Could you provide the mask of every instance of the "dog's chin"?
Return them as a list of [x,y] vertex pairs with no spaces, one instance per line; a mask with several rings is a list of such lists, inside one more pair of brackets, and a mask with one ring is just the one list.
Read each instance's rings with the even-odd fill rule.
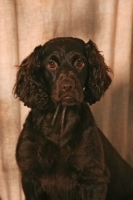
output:
[[59,95],[58,93],[58,95],[56,94],[52,95],[52,100],[55,105],[70,106],[78,105],[83,102],[83,93],[72,93],[74,94],[70,93],[66,93],[66,94]]
[[67,96],[69,95],[65,96],[64,96],[57,99],[53,99],[53,102],[57,105],[68,106],[72,106],[77,105],[81,103],[81,99],[80,101],[78,98],[71,96]]
[[66,106],[70,106],[77,105],[79,102],[76,100],[77,99],[71,96],[65,96],[67,97],[63,97],[60,102],[61,102],[62,105]]

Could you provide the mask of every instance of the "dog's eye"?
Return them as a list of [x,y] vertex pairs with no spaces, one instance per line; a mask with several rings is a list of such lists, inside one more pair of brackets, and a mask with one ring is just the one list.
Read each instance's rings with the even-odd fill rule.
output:
[[85,64],[84,63],[83,61],[79,59],[80,60],[76,60],[74,64],[75,66],[75,67],[79,68],[83,68]]
[[54,61],[53,60],[49,61],[49,62],[47,66],[50,70],[56,70],[58,68],[58,64]]

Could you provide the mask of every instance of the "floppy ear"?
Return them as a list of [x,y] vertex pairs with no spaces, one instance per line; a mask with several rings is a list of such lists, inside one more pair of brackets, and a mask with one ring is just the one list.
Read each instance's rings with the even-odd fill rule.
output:
[[88,43],[86,43],[86,50],[88,62],[89,63],[88,68],[88,76],[85,85],[84,95],[85,99],[84,100],[88,102],[89,102],[90,105],[95,103],[96,101],[100,100],[101,97],[105,92],[108,88],[111,83],[111,78],[108,73],[108,72],[112,72],[111,70],[106,64],[104,60],[104,58],[100,53],[95,43],[93,43],[90,39]]
[[40,61],[41,57],[41,50],[42,46],[41,45],[37,47],[36,47],[32,53],[25,59],[22,62],[19,67],[17,74],[16,82],[14,86],[14,92],[15,96],[19,98],[26,106],[32,108],[36,108],[43,109],[48,100],[48,96],[46,90],[45,82],[44,82],[42,74]]

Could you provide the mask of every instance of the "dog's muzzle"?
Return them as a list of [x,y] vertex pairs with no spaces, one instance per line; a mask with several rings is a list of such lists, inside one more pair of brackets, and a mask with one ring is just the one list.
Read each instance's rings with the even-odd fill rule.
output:
[[83,90],[81,86],[80,82],[76,76],[73,72],[69,71],[66,75],[66,73],[61,73],[57,79],[55,85],[53,89],[52,98],[53,102],[57,104],[68,105],[73,105],[81,103],[83,100]]

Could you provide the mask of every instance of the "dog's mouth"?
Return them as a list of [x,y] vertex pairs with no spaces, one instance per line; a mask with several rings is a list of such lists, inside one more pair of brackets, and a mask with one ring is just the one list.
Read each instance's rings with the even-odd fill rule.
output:
[[80,104],[83,100],[83,90],[80,88],[79,90],[75,88],[72,92],[66,92],[62,93],[62,91],[57,91],[57,93],[55,92],[53,93],[52,98],[53,102],[57,105],[70,106],[76,105]]
[[76,98],[69,94],[65,94],[67,95],[63,95],[61,98],[62,105],[63,104],[72,104],[77,102]]
[[71,106],[76,105],[82,102],[83,99],[81,94],[80,96],[79,93],[77,91],[73,91],[73,94],[65,93],[67,94],[62,94],[62,93],[56,96],[54,96],[54,99],[53,99],[55,103],[56,104],[66,106]]

